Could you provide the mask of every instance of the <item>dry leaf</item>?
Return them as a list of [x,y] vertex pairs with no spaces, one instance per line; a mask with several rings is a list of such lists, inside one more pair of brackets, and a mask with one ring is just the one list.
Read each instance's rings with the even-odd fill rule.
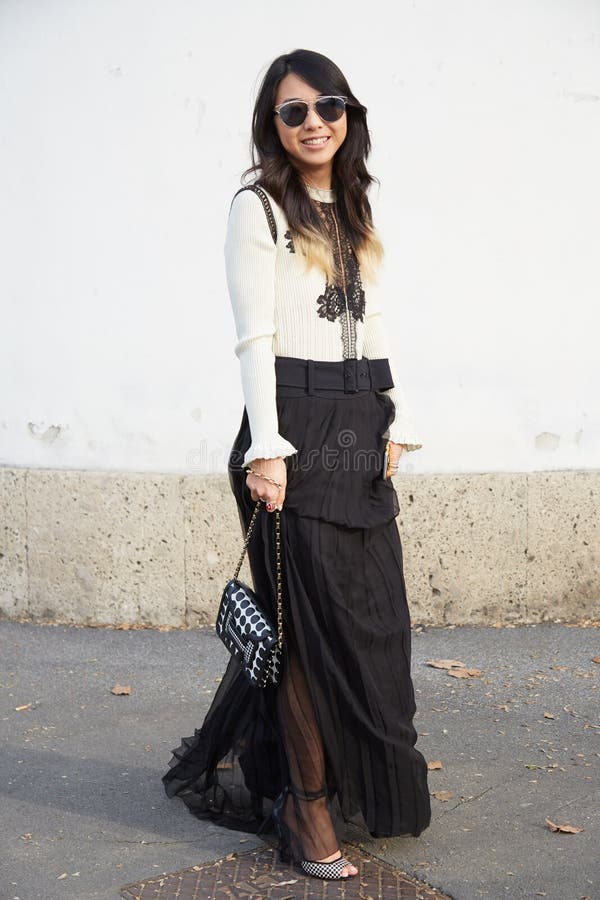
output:
[[431,793],[435,798],[441,801],[446,802],[454,797],[454,793],[451,791],[438,790]]
[[453,668],[447,670],[447,674],[452,677],[459,678],[465,678],[477,676],[481,675],[481,670],[473,668]]
[[131,686],[129,685],[123,686],[117,683],[114,687],[110,689],[112,694],[117,695],[131,695]]
[[437,761],[428,762],[427,766],[428,770],[437,770],[442,769],[442,764],[441,760],[437,760]]
[[15,711],[22,711],[30,709],[32,705],[33,704],[29,703],[17,707],[16,706]]
[[571,833],[576,834],[584,831],[585,829],[578,827],[572,826],[568,824],[557,824],[546,818],[545,822],[549,830],[553,832],[567,833]]
[[428,660],[427,665],[437,668],[444,669],[449,669],[453,667],[464,668],[465,664],[460,661],[449,659],[440,659],[438,660]]
[[548,712],[544,712],[544,718],[550,719],[554,719],[557,718],[553,714]]

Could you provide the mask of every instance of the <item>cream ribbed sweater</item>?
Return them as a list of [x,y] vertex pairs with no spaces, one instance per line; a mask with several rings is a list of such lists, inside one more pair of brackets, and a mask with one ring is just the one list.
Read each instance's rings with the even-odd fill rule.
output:
[[[242,386],[252,441],[243,461],[243,466],[258,458],[286,457],[299,450],[280,434],[276,404],[275,355],[317,360],[338,361],[349,357],[388,358],[395,387],[384,391],[394,401],[396,416],[389,428],[389,439],[413,450],[422,446],[413,426],[409,407],[392,359],[381,310],[372,283],[362,284],[355,261],[354,280],[346,294],[327,282],[324,274],[314,268],[305,273],[303,256],[296,254],[285,212],[267,192],[277,224],[277,245],[273,241],[261,199],[252,190],[244,190],[234,198],[229,215],[225,245],[226,275],[237,335],[234,351],[240,362]],[[339,224],[335,211],[335,192],[308,187],[308,191],[321,213],[334,227]]]

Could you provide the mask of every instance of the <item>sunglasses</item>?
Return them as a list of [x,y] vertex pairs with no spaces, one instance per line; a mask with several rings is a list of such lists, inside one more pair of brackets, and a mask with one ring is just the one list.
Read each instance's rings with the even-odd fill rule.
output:
[[304,123],[310,109],[314,108],[321,119],[326,122],[334,122],[339,120],[344,113],[348,98],[341,96],[326,95],[310,102],[302,100],[290,100],[278,105],[274,109],[274,114],[279,115],[282,122],[289,127],[297,127]]

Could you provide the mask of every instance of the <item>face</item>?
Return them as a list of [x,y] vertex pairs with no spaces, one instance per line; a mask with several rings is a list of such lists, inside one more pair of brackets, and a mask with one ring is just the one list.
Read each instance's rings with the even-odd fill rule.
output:
[[[315,178],[328,179],[331,175],[333,157],[345,139],[347,132],[347,118],[346,111],[336,122],[324,122],[314,108],[310,108],[303,124],[296,127],[286,126],[278,115],[274,116],[275,127],[283,147],[298,169],[310,180]],[[293,99],[300,99],[308,101],[316,100],[322,94],[293,73],[288,73],[279,84],[274,105]]]

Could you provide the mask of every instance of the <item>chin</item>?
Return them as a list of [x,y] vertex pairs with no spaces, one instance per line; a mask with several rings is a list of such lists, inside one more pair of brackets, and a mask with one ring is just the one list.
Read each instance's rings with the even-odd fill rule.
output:
[[332,160],[338,148],[337,146],[332,148],[328,146],[322,152],[308,151],[304,151],[300,150],[296,155],[296,158],[306,164],[311,165],[320,166]]

